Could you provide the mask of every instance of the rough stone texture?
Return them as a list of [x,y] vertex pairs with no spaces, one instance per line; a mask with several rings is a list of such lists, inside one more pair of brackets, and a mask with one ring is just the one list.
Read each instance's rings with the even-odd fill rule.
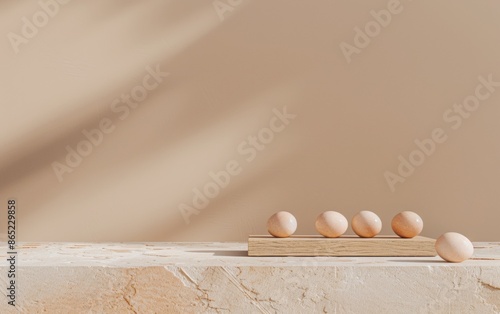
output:
[[[105,244],[75,243],[25,243],[19,247],[18,268],[17,307],[8,306],[6,298],[0,305],[0,313],[250,313],[494,313],[500,313],[500,243],[475,243],[476,251],[472,259],[460,264],[445,263],[438,258],[344,257],[248,257],[245,243],[109,243]],[[6,254],[2,253],[0,263],[2,290],[6,292]],[[5,245],[1,251],[6,252]]]

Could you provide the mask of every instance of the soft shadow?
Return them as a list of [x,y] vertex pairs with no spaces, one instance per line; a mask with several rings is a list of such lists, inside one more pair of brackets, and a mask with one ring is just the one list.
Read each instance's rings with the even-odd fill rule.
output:
[[443,260],[430,260],[414,259],[416,260],[409,259],[406,259],[402,260],[388,260],[388,262],[395,262],[412,263],[439,263],[446,264],[449,263]]
[[213,253],[214,256],[248,256],[248,251],[246,250],[191,250],[193,251],[188,251],[186,252],[199,253]]

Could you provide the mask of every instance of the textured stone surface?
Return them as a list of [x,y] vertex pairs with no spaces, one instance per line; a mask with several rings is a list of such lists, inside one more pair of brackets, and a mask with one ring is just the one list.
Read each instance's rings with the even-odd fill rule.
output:
[[[476,251],[472,259],[460,264],[445,263],[439,258],[341,257],[247,257],[245,243],[116,243],[98,244],[76,243],[25,243],[19,247],[18,266],[18,304],[15,310],[5,300],[0,305],[0,313],[148,313],[332,313],[455,313],[459,312],[482,313],[500,313],[500,245],[496,243],[475,243]],[[0,263],[2,290],[6,292],[6,255],[2,253]],[[5,245],[0,251],[6,252]]]

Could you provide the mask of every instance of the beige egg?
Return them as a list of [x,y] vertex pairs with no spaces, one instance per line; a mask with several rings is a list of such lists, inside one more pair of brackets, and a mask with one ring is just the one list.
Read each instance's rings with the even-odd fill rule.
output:
[[348,222],[344,215],[338,212],[332,211],[325,211],[318,216],[315,223],[316,230],[322,235],[326,237],[333,238],[338,237],[345,233],[348,227]]
[[391,226],[394,232],[399,236],[403,238],[412,238],[420,234],[423,229],[423,221],[419,215],[414,212],[408,211],[403,211],[392,218]]
[[351,224],[353,231],[359,236],[368,238],[373,237],[381,231],[382,227],[382,223],[379,217],[374,213],[370,211],[361,211],[353,217]]
[[290,213],[285,211],[281,211],[274,214],[268,219],[267,223],[267,227],[268,231],[272,236],[277,237],[288,237],[293,234],[296,230],[297,226],[297,221],[295,217]]
[[442,235],[437,239],[435,244],[435,248],[439,256],[446,261],[459,263],[468,259],[473,255],[474,249],[473,245],[469,239],[463,235],[455,232],[449,232]]

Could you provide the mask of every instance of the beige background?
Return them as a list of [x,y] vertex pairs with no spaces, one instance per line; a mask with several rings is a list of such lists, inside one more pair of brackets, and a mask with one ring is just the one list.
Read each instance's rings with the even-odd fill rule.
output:
[[[60,6],[59,12],[15,53],[7,33],[20,34],[24,17],[30,18],[40,10],[38,2],[1,1],[0,6],[0,28],[4,37],[0,44],[0,85],[2,100],[0,106],[0,174],[1,230],[4,235],[6,199],[14,196],[18,201],[19,240],[27,241],[244,241],[248,234],[265,233],[265,219],[278,209],[295,213],[299,223],[297,234],[314,233],[314,218],[324,210],[339,210],[349,218],[361,209],[377,211],[384,223],[383,233],[390,233],[390,218],[401,209],[419,212],[425,221],[424,235],[435,237],[446,231],[459,231],[474,240],[499,241],[500,199],[500,90],[493,94],[455,131],[443,119],[444,112],[474,92],[480,75],[500,80],[500,3],[496,1],[401,1],[402,11],[348,64],[339,46],[342,41],[353,45],[354,29],[374,20],[369,11],[386,9],[388,1],[232,1],[231,10],[219,16],[212,1],[95,1],[75,1]],[[194,188],[201,188],[210,180],[209,171],[221,171],[232,158],[240,162],[242,172],[187,225],[178,210],[180,203],[191,204]],[[71,173],[59,182],[51,164],[64,161],[67,145],[74,147],[83,139],[82,130],[96,128],[103,117],[110,117],[117,128]],[[429,137],[435,127],[445,130],[449,138],[392,193],[383,175],[386,171],[397,172],[399,154],[407,157],[416,147],[412,141]],[[268,125],[274,110],[285,107],[298,116],[250,163],[236,150],[240,142]],[[109,108],[113,100],[141,83],[147,65],[171,73],[123,122]]]

